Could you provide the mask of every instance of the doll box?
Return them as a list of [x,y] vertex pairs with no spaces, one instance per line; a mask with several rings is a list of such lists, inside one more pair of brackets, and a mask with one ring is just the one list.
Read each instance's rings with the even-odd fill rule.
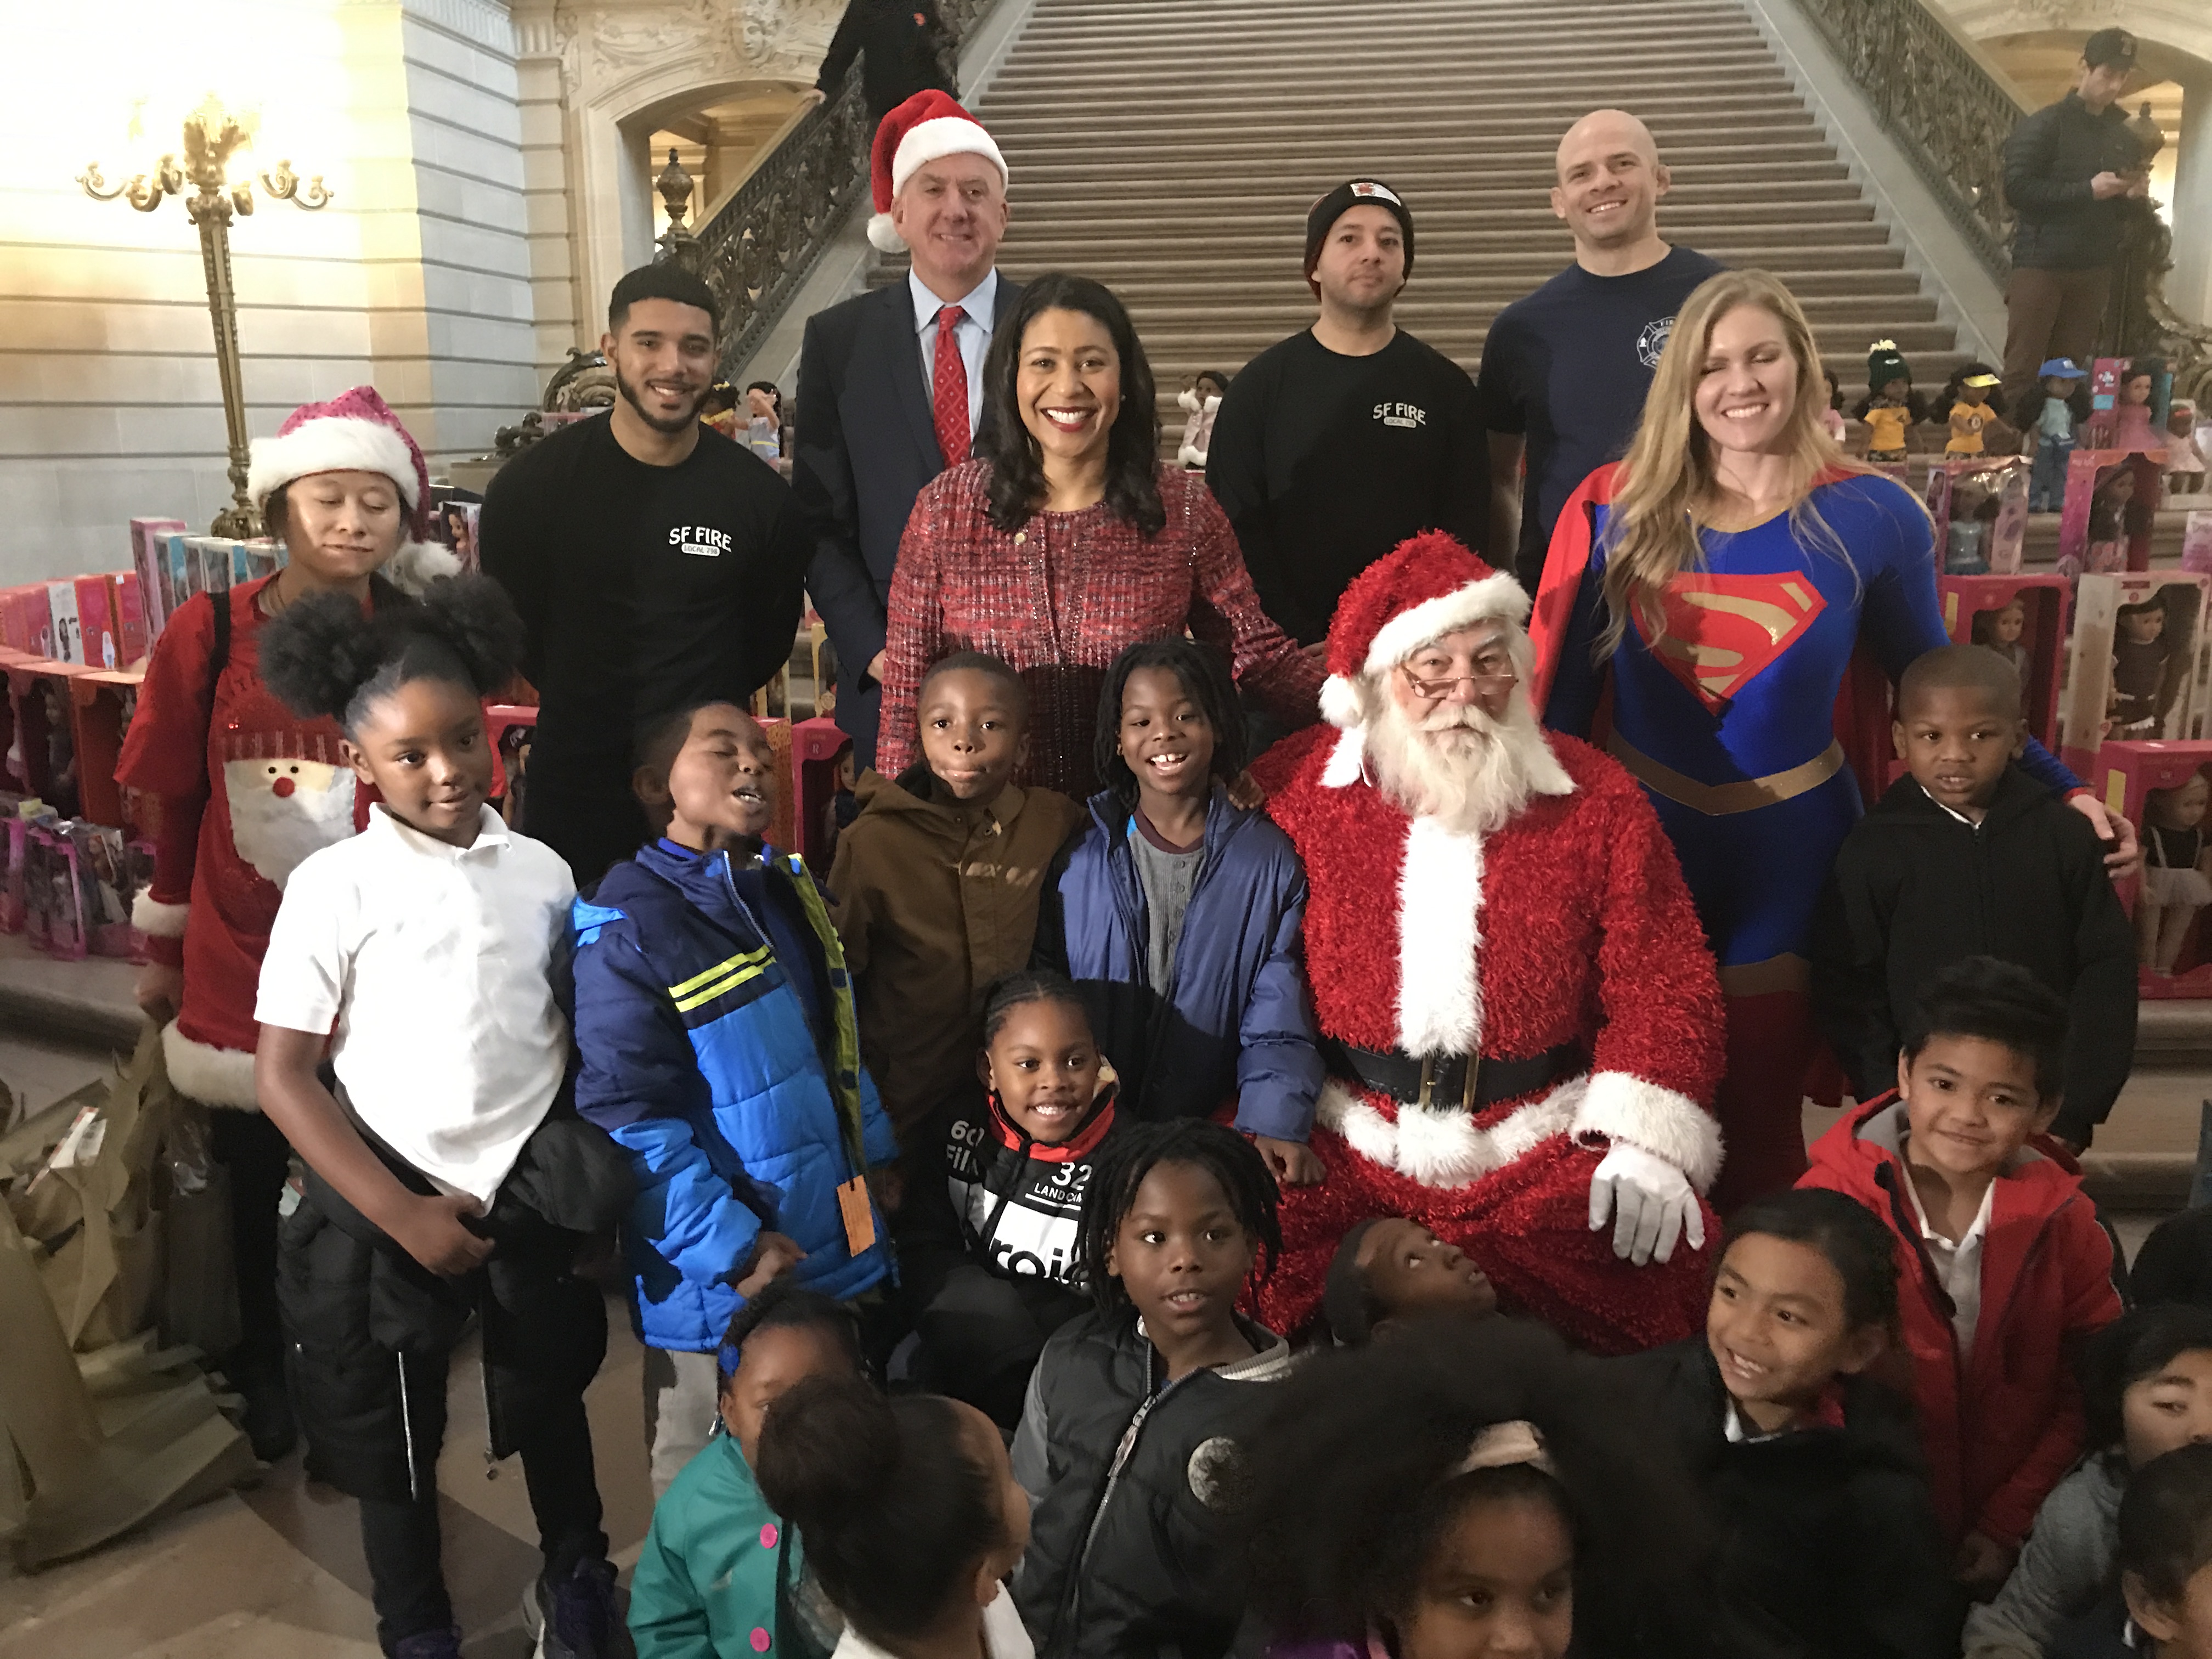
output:
[[2083,575],[2077,585],[2062,714],[2063,758],[2079,776],[2091,776],[2098,748],[2109,738],[2176,742],[2204,738],[2211,633],[2205,628],[2207,598],[2212,598],[2212,577],[2179,572]]
[[2069,458],[2057,546],[2057,570],[2062,575],[2148,571],[2166,452],[2076,448]]
[[172,534],[182,535],[187,530],[184,521],[173,519],[133,519],[130,522],[133,567],[137,577],[149,642],[167,624],[168,607],[165,538]]
[[[2021,672],[2024,713],[2033,735],[2050,749],[2058,748],[2058,713],[2071,589],[2064,578],[2053,575],[1939,576],[1939,599],[1947,632],[1954,643],[1987,645],[2012,659]],[[2011,620],[2005,613],[2017,605],[2021,630],[2014,643],[2025,655],[2024,661],[2002,648]]]
[[1939,573],[1965,575],[2008,574],[2019,572],[2028,515],[2031,466],[2022,456],[1987,455],[1946,459],[1929,467],[1925,499],[1934,526],[1936,561]]
[[[2097,755],[2094,772],[2084,775],[2101,801],[2135,825],[2143,847],[2145,871],[2153,870],[2162,853],[2154,843],[2154,827],[2146,821],[2154,805],[2175,799],[2164,792],[2182,790],[2201,778],[2203,794],[2212,799],[2212,741],[2113,741],[2106,743]],[[2179,906],[2148,908],[2142,902],[2147,877],[2138,876],[2116,884],[2118,896],[2137,925],[2139,995],[2155,1000],[2212,997],[2212,941],[2201,915],[2183,921],[2165,913]],[[2161,922],[2173,928],[2179,939],[2170,972],[2157,972],[2152,958],[2160,948],[2157,933]],[[2200,822],[2203,845],[2212,848],[2212,815]],[[2173,830],[2167,836],[2177,840],[2184,832]]]

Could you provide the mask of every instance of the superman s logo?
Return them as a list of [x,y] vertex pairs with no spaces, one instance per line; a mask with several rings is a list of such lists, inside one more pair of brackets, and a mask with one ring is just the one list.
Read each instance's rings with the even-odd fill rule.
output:
[[1802,572],[1765,574],[1685,574],[1671,578],[1661,600],[1665,631],[1655,646],[1643,617],[1637,618],[1637,633],[1671,672],[1716,714],[1792,645],[1825,610],[1825,598]]

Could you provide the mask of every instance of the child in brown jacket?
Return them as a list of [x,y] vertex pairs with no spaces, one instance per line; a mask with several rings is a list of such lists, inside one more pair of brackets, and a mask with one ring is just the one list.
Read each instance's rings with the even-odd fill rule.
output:
[[1057,792],[1011,783],[1026,748],[1028,699],[1015,671],[994,655],[962,651],[937,662],[922,683],[916,702],[922,761],[890,781],[869,770],[858,781],[859,816],[839,839],[830,878],[835,918],[854,983],[861,1052],[904,1148],[912,1149],[931,1115],[961,1081],[973,1079],[984,988],[1030,962],[1044,873],[1061,846],[1085,820],[1081,806]]

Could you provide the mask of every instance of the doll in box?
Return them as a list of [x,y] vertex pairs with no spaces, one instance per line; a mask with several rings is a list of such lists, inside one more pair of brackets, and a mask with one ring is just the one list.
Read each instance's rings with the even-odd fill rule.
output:
[[1856,417],[1867,424],[1870,434],[1866,459],[1874,464],[1898,464],[1905,460],[1911,428],[1926,419],[1925,404],[1913,391],[1909,367],[1893,340],[1879,340],[1869,349],[1868,366],[1869,396],[1853,411]]
[[2148,792],[2141,831],[2144,865],[2136,908],[2139,963],[2158,975],[2171,975],[2191,926],[2212,898],[2212,847],[2208,847],[2203,822],[2212,801],[2212,781],[2202,769],[2179,787]]
[[2039,392],[2030,395],[2018,418],[2027,443],[2026,453],[2033,457],[2029,507],[2032,513],[2056,512],[2063,506],[2069,462],[2080,428],[2088,420],[2091,411],[2083,372],[2069,358],[2053,358],[2041,364]]
[[2156,739],[2162,717],[2161,692],[2176,644],[2168,633],[2166,609],[2161,599],[2155,597],[2118,608],[2112,684],[2115,701],[2109,735],[2124,738]]
[[2027,617],[2025,598],[2016,596],[2002,608],[1978,612],[1972,621],[1971,641],[1994,652],[2010,664],[2026,685],[2029,674],[2032,657],[2024,642]]
[[42,678],[38,684],[46,721],[47,781],[45,795],[64,817],[75,817],[78,810],[77,774],[73,729],[59,683]]
[[2127,544],[2132,526],[2130,513],[2136,486],[2133,466],[2123,465],[2112,469],[2095,486],[2088,512],[2083,570],[2092,574],[2114,573],[2125,569]]
[[2168,495],[2197,495],[2203,489],[2207,463],[2196,435],[2197,410],[2193,401],[2176,398],[2172,405],[2167,423],[2166,486]]
[[1944,450],[1947,455],[1978,456],[1984,453],[1984,430],[1996,417],[1987,399],[2000,382],[1996,374],[1985,371],[1965,375],[1960,381],[1957,395],[1950,406],[1948,417],[1949,435]]
[[1974,575],[1989,574],[1987,550],[1999,508],[1997,495],[1979,481],[1963,477],[1955,481],[1950,496],[1943,569],[1946,574]]

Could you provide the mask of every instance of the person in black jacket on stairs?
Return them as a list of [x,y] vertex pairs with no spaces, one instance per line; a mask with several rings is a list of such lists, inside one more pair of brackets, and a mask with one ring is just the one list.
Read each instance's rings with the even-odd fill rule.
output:
[[863,95],[872,132],[888,112],[919,92],[933,88],[957,97],[951,62],[957,45],[941,15],[937,0],[848,0],[821,64],[816,87],[807,94],[811,102],[820,103],[836,94],[858,57],[862,63]]
[[1863,1375],[1881,1358],[1897,1319],[1897,1268],[1891,1234],[1877,1218],[1844,1194],[1796,1188],[1753,1201],[1735,1214],[1718,1267],[1705,1336],[1599,1364],[1642,1395],[1650,1414],[1640,1419],[1671,1443],[1703,1494],[1718,1536],[1715,1568],[1718,1655],[1743,1659],[1954,1659],[1965,1607],[1954,1591],[1907,1400]]
[[1929,651],[1910,665],[1900,681],[1893,737],[1910,770],[1846,836],[1815,917],[1811,980],[1815,1012],[1860,1101],[1895,1085],[1900,1030],[1923,984],[1939,969],[1967,956],[1992,955],[2033,972],[2070,1006],[2063,1106],[2051,1132],[2075,1150],[2086,1147],[2125,1082],[2133,1058],[2137,1006],[2135,936],[2104,869],[2104,848],[2082,818],[2014,763],[2025,736],[2018,675],[2008,662],[1984,646],[1953,645]]

